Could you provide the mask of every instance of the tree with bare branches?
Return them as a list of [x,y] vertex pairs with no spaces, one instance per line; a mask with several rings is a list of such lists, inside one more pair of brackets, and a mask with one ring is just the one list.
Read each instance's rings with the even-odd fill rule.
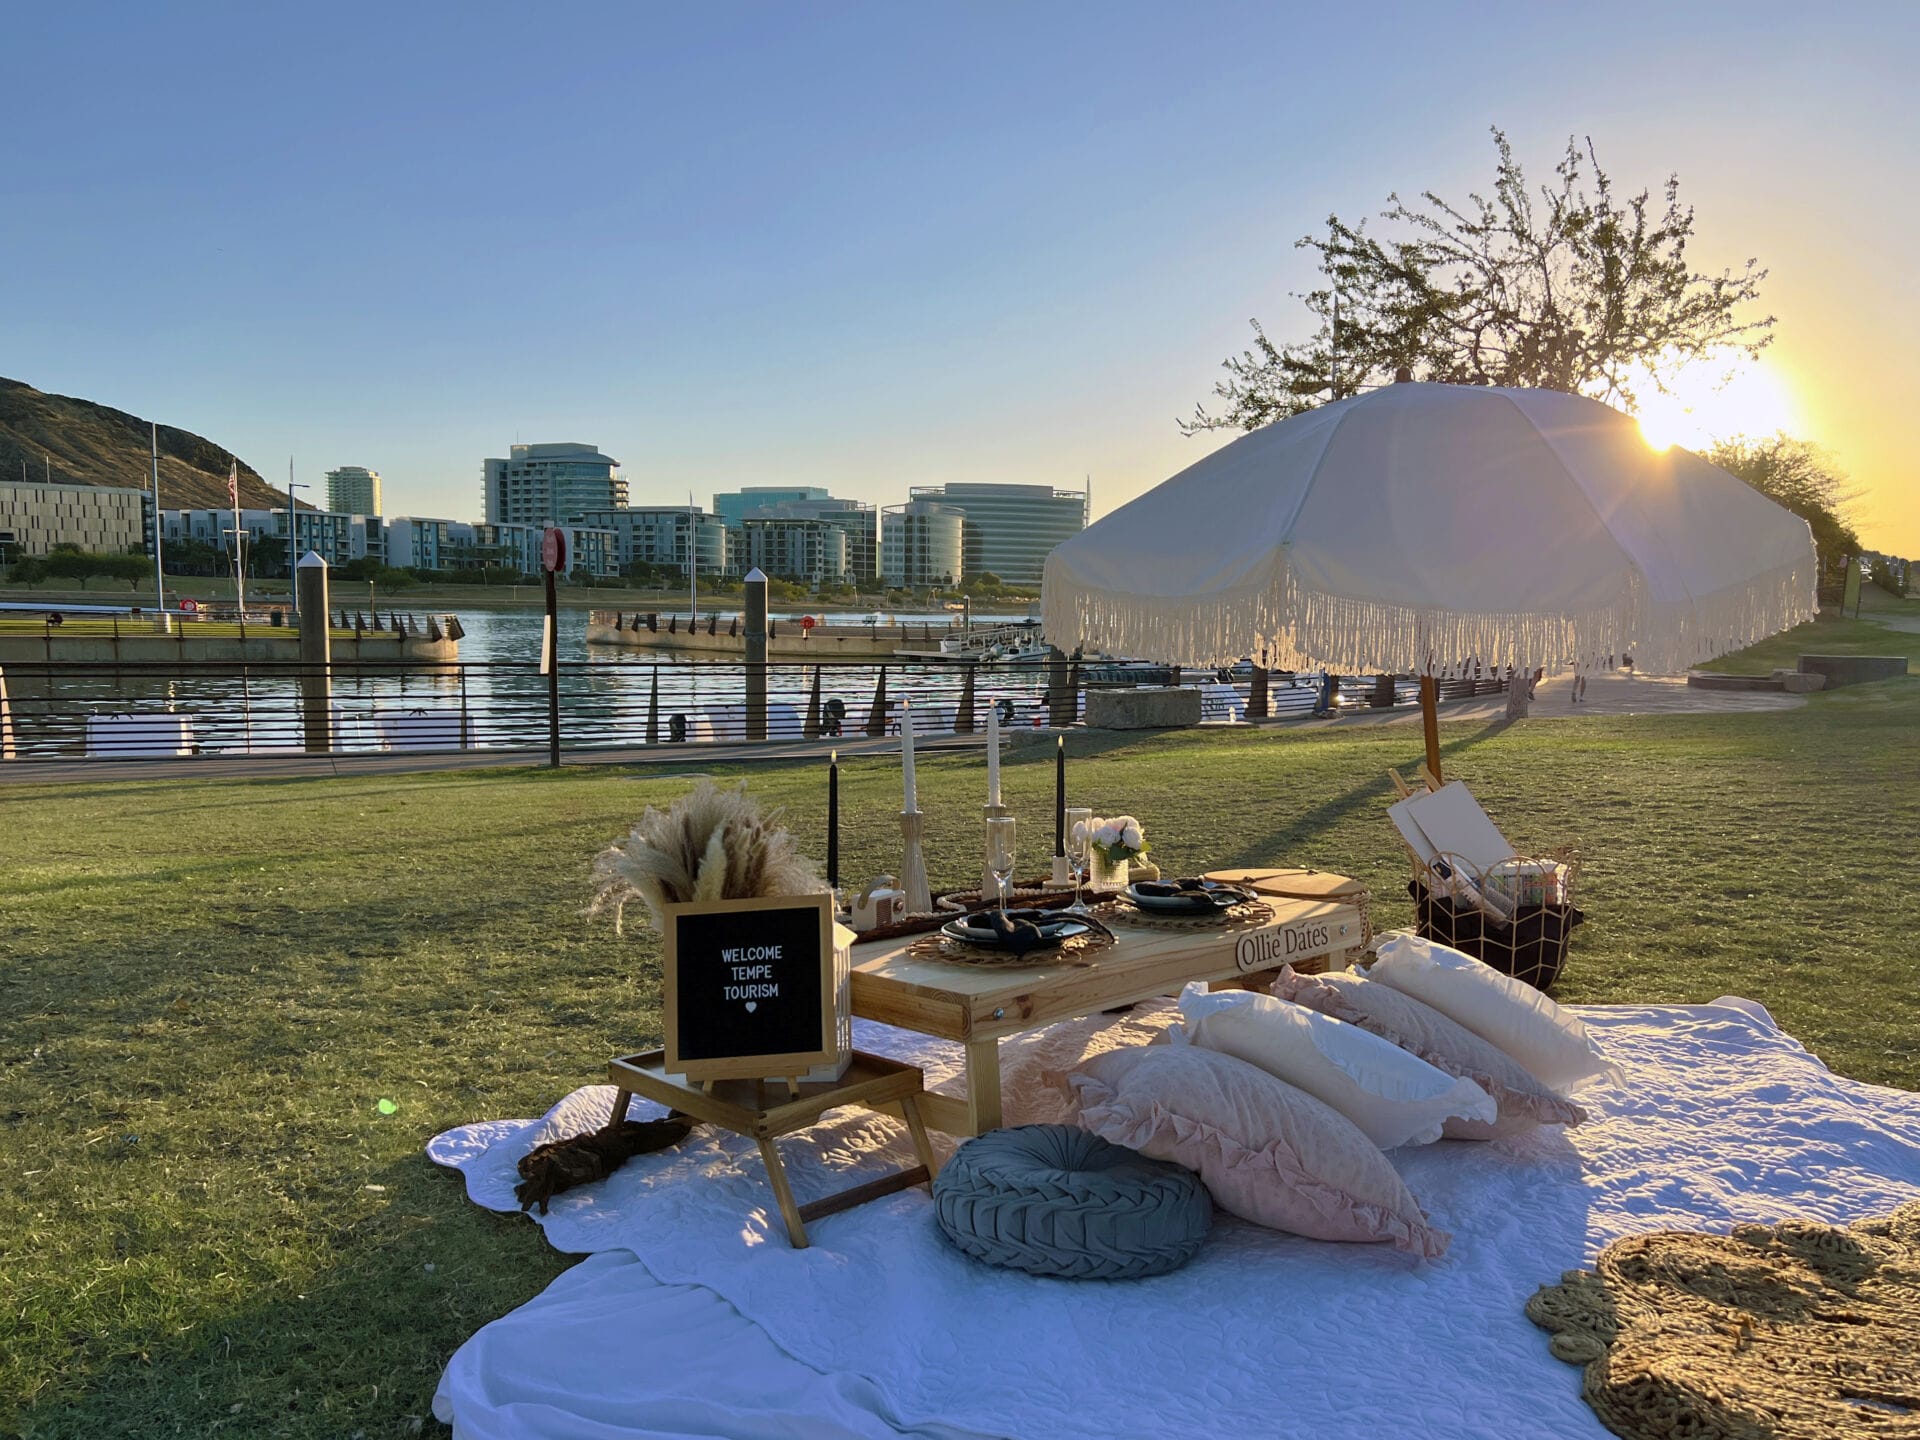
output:
[[1492,192],[1456,205],[1427,190],[1414,206],[1391,194],[1381,217],[1395,232],[1385,240],[1331,215],[1325,232],[1296,242],[1318,254],[1323,285],[1299,297],[1319,324],[1310,338],[1277,345],[1256,319],[1254,347],[1222,363],[1226,374],[1214,387],[1218,412],[1198,405],[1183,432],[1252,428],[1392,380],[1403,366],[1419,379],[1463,384],[1549,388],[1591,396],[1632,409],[1637,383],[1660,387],[1678,368],[1703,357],[1755,356],[1769,342],[1773,316],[1749,316],[1767,272],[1754,260],[1714,275],[1694,270],[1686,259],[1695,213],[1679,201],[1677,177],[1669,177],[1657,202],[1647,189],[1622,200],[1599,163],[1592,142],[1569,141],[1551,184],[1530,187],[1504,133],[1495,128],[1496,178]]

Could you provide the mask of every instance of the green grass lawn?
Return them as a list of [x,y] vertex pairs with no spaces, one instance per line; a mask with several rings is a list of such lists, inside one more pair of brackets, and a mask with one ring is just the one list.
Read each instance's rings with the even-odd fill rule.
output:
[[[657,1041],[658,948],[650,936],[582,920],[590,856],[649,803],[670,800],[685,777],[602,768],[344,779],[0,788],[0,1137],[0,1432],[42,1436],[398,1436],[417,1433],[443,1362],[480,1325],[535,1295],[567,1264],[528,1222],[481,1213],[420,1151],[433,1132],[471,1119],[536,1114],[571,1087],[601,1078],[607,1057]],[[1469,780],[1519,845],[1580,844],[1586,913],[1560,993],[1568,1001],[1703,1001],[1733,991],[1759,999],[1839,1072],[1881,1083],[1920,1088],[1914,837],[1920,833],[1920,679],[1815,696],[1806,708],[1772,714],[1542,720],[1510,728],[1442,727],[1450,775]],[[1417,726],[1074,738],[1070,777],[1075,798],[1142,816],[1164,867],[1284,861],[1344,870],[1373,884],[1384,924],[1407,921],[1406,866],[1385,816],[1385,768],[1419,760]],[[976,874],[980,762],[935,756],[920,765],[935,884],[958,885]],[[843,766],[848,878],[893,868],[897,771],[878,760]],[[825,784],[819,765],[756,768],[750,782],[819,851]],[[1050,848],[1051,752],[1034,747],[1005,767],[1029,862]]]
[[[1768,674],[1776,668],[1796,669],[1801,654],[1861,655],[1898,655],[1908,657],[1911,670],[1920,671],[1920,631],[1895,629],[1874,619],[1854,619],[1829,608],[1820,618],[1776,635],[1756,645],[1697,667],[1704,670],[1741,674]],[[1920,602],[1908,602],[1872,589],[1878,599],[1874,605],[1863,607],[1863,615],[1907,618],[1920,617]]]

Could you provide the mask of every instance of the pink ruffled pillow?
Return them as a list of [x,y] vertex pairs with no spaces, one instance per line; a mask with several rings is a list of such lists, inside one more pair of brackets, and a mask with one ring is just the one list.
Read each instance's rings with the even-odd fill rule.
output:
[[1431,1006],[1390,986],[1352,975],[1305,976],[1285,966],[1273,980],[1271,994],[1352,1024],[1398,1046],[1448,1074],[1474,1081],[1496,1102],[1497,1119],[1491,1123],[1457,1118],[1447,1120],[1442,1131],[1447,1139],[1487,1140],[1520,1133],[1544,1124],[1578,1125],[1589,1117],[1583,1107],[1549,1089],[1517,1060]]
[[1080,1125],[1107,1140],[1197,1172],[1222,1209],[1257,1224],[1321,1240],[1385,1243],[1425,1259],[1443,1255],[1451,1237],[1432,1226],[1383,1153],[1352,1122],[1318,1100],[1244,1061],[1189,1044],[1145,1046],[1096,1056],[1071,1078]]

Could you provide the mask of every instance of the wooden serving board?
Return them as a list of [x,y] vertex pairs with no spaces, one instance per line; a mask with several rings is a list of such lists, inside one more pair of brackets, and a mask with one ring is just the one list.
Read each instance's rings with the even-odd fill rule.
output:
[[1261,895],[1292,899],[1317,900],[1352,900],[1367,895],[1367,887],[1353,878],[1335,873],[1299,868],[1241,868],[1210,871],[1203,878],[1217,882],[1242,885]]

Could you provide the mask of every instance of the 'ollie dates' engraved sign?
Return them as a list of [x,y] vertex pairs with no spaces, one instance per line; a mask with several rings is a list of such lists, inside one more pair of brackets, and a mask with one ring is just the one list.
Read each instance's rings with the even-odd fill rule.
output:
[[1357,923],[1351,920],[1316,918],[1253,931],[1241,936],[1236,945],[1235,959],[1237,971],[1243,973],[1273,968],[1301,959],[1316,958],[1356,943]]
[[663,1008],[666,1071],[695,1079],[795,1077],[836,1057],[832,914],[828,895],[715,902],[667,907]]

